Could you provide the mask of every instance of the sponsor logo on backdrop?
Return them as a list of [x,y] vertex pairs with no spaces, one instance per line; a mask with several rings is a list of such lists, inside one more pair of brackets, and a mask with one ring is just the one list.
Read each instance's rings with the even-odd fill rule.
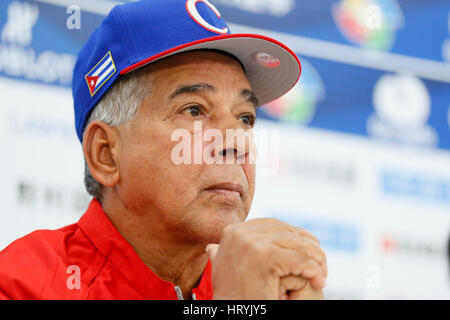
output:
[[246,1],[238,0],[214,0],[213,2],[216,4],[241,10],[256,14],[268,14],[277,17],[281,17],[285,16],[295,8],[295,0],[275,0],[277,1],[269,0],[244,0]]
[[284,212],[282,213],[271,214],[267,216],[276,218],[288,223],[305,229],[316,236],[320,242],[321,246],[325,249],[337,251],[341,251],[355,253],[360,250],[360,239],[358,227],[350,224],[338,223],[330,221],[325,222],[317,220],[300,218],[298,213],[287,214]]
[[284,180],[289,180],[296,181],[300,184],[308,184],[309,186],[318,185],[322,186],[335,187],[339,189],[346,188],[354,188],[358,181],[358,164],[351,158],[346,159],[340,158],[338,159],[334,156],[318,155],[314,155],[306,150],[303,152],[291,152],[291,150],[281,150],[279,162],[279,171],[278,178]]
[[437,203],[449,205],[450,203],[450,180],[440,177],[431,177],[413,173],[401,173],[389,170],[383,170],[380,175],[382,192],[387,195],[405,198],[410,198],[425,201],[437,202]]
[[9,121],[11,132],[20,135],[27,135],[30,137],[36,137],[43,136],[51,138],[60,137],[64,139],[73,139],[75,138],[73,126],[69,119],[63,119],[48,117],[43,115],[31,114],[14,114],[16,113],[10,115]]
[[387,51],[393,47],[397,30],[404,26],[404,18],[400,7],[396,0],[341,0],[332,7],[332,11],[333,17],[338,28],[346,39],[350,42],[363,48]]
[[263,113],[276,120],[287,123],[303,125],[308,125],[312,120],[316,111],[317,103],[325,97],[325,88],[322,79],[316,69],[307,61],[303,58],[302,63],[302,71],[301,80],[287,94],[280,98],[263,106],[260,111]]
[[442,49],[442,53],[444,61],[446,61],[450,62],[450,14],[449,12],[448,21],[448,26],[449,38],[445,39],[443,45]]
[[280,159],[280,175],[301,181],[310,181],[315,184],[325,184],[339,188],[351,188],[355,186],[357,177],[356,166],[350,162],[348,163],[335,160],[327,160],[309,157],[308,155],[303,155],[288,157],[285,155],[281,155],[284,157]]
[[16,202],[19,207],[30,209],[33,211],[37,208],[42,208],[46,210],[51,210],[60,211],[77,215],[85,211],[91,198],[83,189],[69,187],[66,185],[53,185],[47,182],[48,183],[39,182],[28,179],[17,179],[15,185]]
[[408,238],[386,233],[381,236],[380,243],[381,251],[386,255],[391,255],[400,254],[418,256],[435,257],[440,257],[443,253],[442,247],[437,244],[427,240],[414,237],[415,238]]
[[383,75],[376,84],[373,95],[373,101],[375,113],[370,116],[367,125],[367,131],[371,136],[385,140],[422,146],[437,146],[438,142],[438,138],[437,131],[427,124],[431,111],[431,98],[428,89],[422,81],[414,76],[397,74],[393,75]]
[[449,105],[447,114],[448,126],[450,129],[450,105]]
[[59,53],[49,50],[45,50],[38,53],[33,46],[33,32],[34,28],[39,21],[39,6],[33,3],[15,1],[10,3],[7,10],[7,22],[2,26],[0,21],[1,38],[0,47],[0,73],[8,76],[49,83],[54,83],[67,86],[71,84],[73,68],[75,63],[75,56],[68,54]]

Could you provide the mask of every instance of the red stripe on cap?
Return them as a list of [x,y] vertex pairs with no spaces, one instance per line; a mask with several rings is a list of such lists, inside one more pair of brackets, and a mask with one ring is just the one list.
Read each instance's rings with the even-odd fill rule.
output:
[[211,42],[223,39],[238,38],[252,38],[264,40],[270,42],[279,46],[289,52],[295,59],[299,65],[300,71],[297,79],[291,88],[297,83],[300,77],[302,71],[301,64],[296,54],[290,49],[286,46],[280,42],[271,38],[260,35],[250,34],[227,34],[199,40],[184,44],[180,46],[170,49],[136,63],[122,70],[119,74],[123,75],[133,71],[149,63],[179,50],[195,45],[204,43]]

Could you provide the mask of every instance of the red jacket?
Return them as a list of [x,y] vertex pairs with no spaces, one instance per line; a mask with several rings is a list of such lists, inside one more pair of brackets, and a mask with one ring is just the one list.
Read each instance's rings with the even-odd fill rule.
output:
[[[148,268],[138,256],[131,246],[116,229],[104,212],[99,202],[93,199],[86,212],[77,223],[55,230],[43,230],[35,231],[13,242],[0,253],[0,299],[166,299],[177,299],[177,293],[178,287],[171,283],[161,279]],[[193,298],[199,299],[212,299],[211,266],[209,260],[198,286],[192,290]]]

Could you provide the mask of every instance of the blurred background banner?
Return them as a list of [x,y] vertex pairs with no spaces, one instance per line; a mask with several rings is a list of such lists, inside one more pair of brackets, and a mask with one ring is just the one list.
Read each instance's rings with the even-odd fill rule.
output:
[[[260,33],[284,42],[299,55],[303,69],[300,83],[284,97],[260,108],[257,129],[269,129],[277,133],[275,143],[259,143],[259,151],[275,170],[258,170],[256,194],[250,217],[275,217],[307,229],[318,237],[328,256],[329,274],[325,297],[329,299],[450,299],[449,260],[445,246],[450,233],[450,0],[323,0],[317,1],[283,0],[211,0],[235,33]],[[87,0],[1,0],[0,5],[0,136],[2,178],[0,182],[0,250],[16,239],[36,229],[57,228],[75,222],[84,212],[90,199],[83,187],[83,165],[82,150],[75,134],[71,90],[72,72],[78,51],[113,6],[127,1]]]

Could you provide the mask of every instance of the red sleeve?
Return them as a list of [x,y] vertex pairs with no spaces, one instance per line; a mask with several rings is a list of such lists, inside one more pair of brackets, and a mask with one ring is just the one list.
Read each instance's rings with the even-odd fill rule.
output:
[[44,232],[36,231],[14,241],[0,252],[0,299],[20,300],[39,299],[43,287],[51,280],[52,270],[54,270],[51,265],[54,261],[56,257],[52,252],[51,248],[43,233]]
[[11,298],[4,293],[0,287],[0,300],[11,300]]

